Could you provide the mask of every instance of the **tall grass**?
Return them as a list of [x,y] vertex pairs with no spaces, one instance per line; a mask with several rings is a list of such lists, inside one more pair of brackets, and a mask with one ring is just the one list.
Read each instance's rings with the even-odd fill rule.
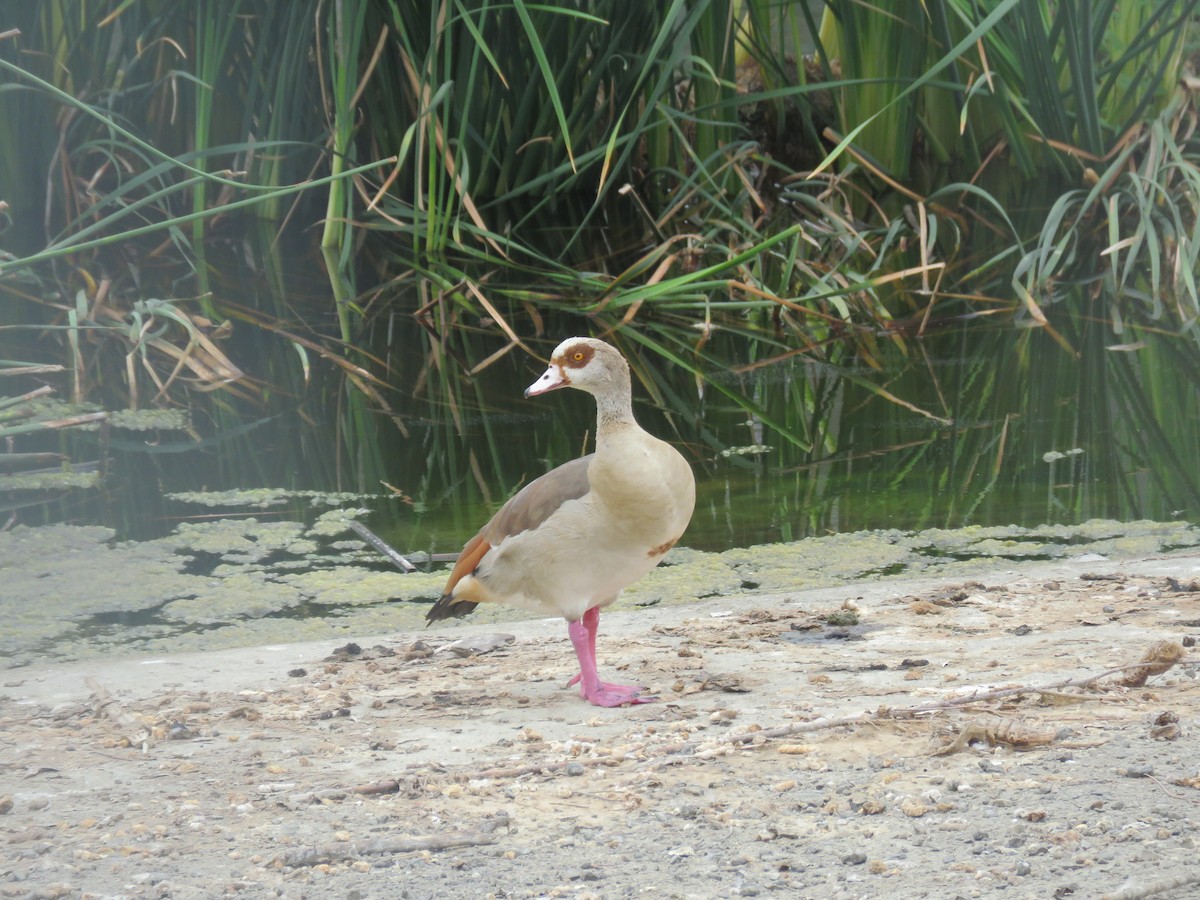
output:
[[[1009,475],[1014,436],[972,445],[967,391],[982,388],[1013,427],[1032,410],[1001,404],[1001,377],[973,367],[956,391],[935,382],[934,401],[894,372],[896,359],[923,360],[938,332],[982,327],[1009,328],[1008,360],[1033,373],[1050,347],[1070,366],[1169,404],[1180,399],[1147,372],[1170,353],[1160,334],[1197,335],[1195,103],[1178,85],[1199,0],[1139,3],[931,0],[925,3],[827,1],[819,18],[808,2],[677,0],[661,3],[584,0],[570,5],[488,0],[184,3],[156,0],[79,5],[50,0],[12,13],[22,37],[0,41],[0,195],[8,202],[0,290],[18,303],[0,325],[63,321],[74,338],[44,356],[100,352],[77,335],[101,327],[98,307],[129,327],[146,297],[171,297],[180,354],[209,329],[252,326],[286,355],[269,373],[231,355],[229,365],[247,376],[222,380],[224,403],[269,406],[268,396],[306,391],[316,366],[339,382],[337,451],[355,476],[395,422],[395,440],[409,441],[386,384],[402,385],[440,432],[429,439],[427,465],[448,485],[468,471],[479,485],[516,480],[494,435],[467,451],[456,434],[484,400],[477,375],[543,350],[566,329],[607,334],[633,357],[642,383],[679,433],[717,453],[730,448],[704,422],[711,410],[740,417],[788,449],[788,467],[824,466],[847,456],[846,410],[878,406],[940,435],[924,449],[895,449],[897,479],[924,455],[953,445],[947,476],[961,485]],[[297,317],[277,290],[255,310],[241,309],[211,275],[253,210],[278,235],[317,234],[330,293],[326,308]],[[103,341],[120,359],[92,367],[118,372],[146,343]],[[168,383],[146,357],[138,378]],[[287,264],[267,270],[281,288]],[[184,260],[190,277],[161,263]]]

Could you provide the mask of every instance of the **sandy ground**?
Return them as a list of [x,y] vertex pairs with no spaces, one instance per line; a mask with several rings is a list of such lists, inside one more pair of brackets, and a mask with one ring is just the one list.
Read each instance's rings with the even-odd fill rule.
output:
[[[614,711],[589,707],[565,686],[574,660],[560,621],[471,626],[316,643],[150,658],[118,658],[0,671],[0,897],[734,897],[1194,897],[1200,893],[1200,653],[1200,555],[1126,561],[1033,563],[981,571],[975,581],[914,579],[606,614],[601,620],[601,674],[647,685],[659,702]],[[1152,650],[1157,663],[1129,669]]]

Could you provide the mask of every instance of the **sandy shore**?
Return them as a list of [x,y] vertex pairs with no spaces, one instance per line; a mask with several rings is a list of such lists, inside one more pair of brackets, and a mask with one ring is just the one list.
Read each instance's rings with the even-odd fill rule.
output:
[[[606,614],[601,621],[601,674],[647,686],[659,702],[615,711],[589,707],[565,686],[574,661],[561,621],[512,622],[214,652],[108,658],[4,671],[0,691],[0,897],[705,897],[728,896],[849,897],[1192,897],[1200,888],[1200,738],[1200,654],[1200,554],[1134,560],[1007,564],[972,577],[891,580],[783,594],[761,594]],[[1142,672],[1129,669],[1153,649],[1159,656]]]

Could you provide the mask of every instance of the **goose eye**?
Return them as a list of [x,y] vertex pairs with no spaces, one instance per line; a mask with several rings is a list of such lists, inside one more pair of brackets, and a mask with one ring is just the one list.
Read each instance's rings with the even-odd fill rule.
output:
[[582,351],[576,351],[573,355],[573,360],[577,362],[582,361],[585,355]]

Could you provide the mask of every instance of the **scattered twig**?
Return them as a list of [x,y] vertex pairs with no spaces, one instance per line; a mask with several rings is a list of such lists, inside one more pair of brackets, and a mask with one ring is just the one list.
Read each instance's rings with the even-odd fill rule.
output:
[[424,851],[435,851],[491,844],[496,840],[496,835],[480,832],[450,832],[443,834],[426,835],[408,838],[383,838],[363,843],[351,842],[336,842],[304,848],[284,855],[281,859],[282,865],[293,867],[308,866],[357,858],[367,855],[397,854]]
[[395,793],[400,790],[400,782],[394,779],[390,779],[372,784],[359,785],[352,789],[353,793],[361,795],[369,795]]
[[1186,656],[1187,652],[1182,645],[1173,641],[1163,640],[1155,643],[1146,652],[1138,666],[1132,668],[1119,682],[1126,687],[1139,687],[1144,685],[1149,677],[1165,673]]
[[0,428],[0,436],[10,436],[48,430],[59,429],[105,420],[108,416],[107,411],[77,415],[57,420],[32,422]]
[[[36,365],[15,367],[11,367],[0,369],[0,376],[19,376],[39,374],[51,374],[61,372],[65,370],[64,366],[56,364],[49,365]],[[3,39],[14,34],[20,34],[14,29],[10,31],[0,33],[0,39]]]
[[54,392],[54,388],[49,385],[44,385],[36,389],[20,396],[0,398],[0,409],[6,409],[50,394]]
[[933,751],[934,756],[948,755],[965,750],[974,742],[984,742],[990,745],[1001,745],[1014,749],[1027,749],[1046,746],[1055,742],[1056,734],[1055,729],[1041,729],[1029,728],[999,716],[992,716],[982,721],[971,721],[966,724],[952,741]]
[[741,733],[730,738],[731,742],[741,744],[757,741],[761,738],[771,738],[867,723],[913,719],[929,713],[962,708],[975,704],[1023,694],[1054,691],[1067,687],[1085,687],[1112,675],[1143,667],[1144,662],[1111,668],[1097,674],[1080,678],[1069,678],[1042,685],[1023,685],[988,690],[982,689],[957,697],[904,707],[881,707],[877,710],[833,718],[824,717],[804,722],[798,722],[772,729]]
[[1160,879],[1144,885],[1131,884],[1116,891],[1102,895],[1100,900],[1137,900],[1180,887],[1200,883],[1200,871],[1187,874]]
[[1189,796],[1173,791],[1162,781],[1151,774],[1147,774],[1146,778],[1157,785],[1169,798],[1180,800],[1194,804],[1200,803],[1200,799]]
[[[1066,688],[1088,687],[1108,677],[1146,668],[1149,654],[1141,662],[1110,668],[1092,675],[1060,679],[1046,684],[1024,685],[993,689],[974,688],[961,696],[904,707],[880,707],[875,710],[837,717],[823,717],[767,729],[760,729],[730,734],[719,740],[689,740],[658,747],[645,755],[629,753],[599,757],[582,757],[478,771],[449,773],[454,780],[519,778],[531,775],[552,775],[563,771],[574,762],[584,767],[615,766],[636,758],[641,765],[653,768],[675,765],[689,758],[707,758],[750,743],[763,744],[771,739],[838,728],[917,719],[928,714],[957,709],[1018,695],[1050,693]],[[993,736],[1007,736],[1011,742],[1028,746],[1045,745],[1045,735],[998,729],[992,729]],[[387,793],[393,791],[395,782],[384,781],[376,785],[364,785],[352,789],[355,794]],[[965,731],[960,739],[969,740],[972,736]],[[1167,666],[1153,674],[1160,674],[1171,667]]]
[[536,763],[515,767],[487,769],[474,774],[461,776],[466,780],[478,778],[514,778],[532,774],[550,774],[564,769],[573,762],[585,767],[606,766],[616,766],[622,762],[622,756],[605,756],[601,757],[575,758],[552,762]]
[[96,700],[95,710],[97,715],[103,715],[110,719],[127,732],[123,735],[131,745],[140,746],[143,752],[147,751],[151,745],[152,734],[137,718],[126,711],[119,701],[115,698],[93,677],[87,676],[84,680]]

